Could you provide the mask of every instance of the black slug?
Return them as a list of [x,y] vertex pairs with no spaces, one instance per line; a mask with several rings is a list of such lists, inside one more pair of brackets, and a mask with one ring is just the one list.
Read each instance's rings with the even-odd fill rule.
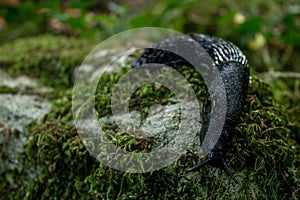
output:
[[[223,169],[231,177],[235,183],[238,183],[236,179],[228,168],[225,160],[226,154],[231,145],[232,139],[235,133],[235,127],[239,121],[245,100],[249,81],[249,69],[246,58],[237,46],[231,43],[218,38],[200,34],[190,34],[189,37],[196,41],[205,49],[220,71],[225,88],[227,104],[227,108],[224,126],[222,130],[220,138],[213,148],[202,162],[191,168],[187,169],[187,173],[198,169],[206,164]],[[190,65],[186,60],[175,54],[164,50],[158,49],[157,50],[154,45],[152,48],[147,48],[137,60],[132,65],[132,67],[137,67],[145,63],[156,63],[165,64],[171,66]],[[200,132],[200,137],[201,145],[207,132],[210,120],[210,106],[211,104],[209,95],[206,95],[203,107],[203,121],[202,128]],[[173,45],[168,43],[174,42],[174,38],[172,39],[168,39],[158,44],[159,45]]]

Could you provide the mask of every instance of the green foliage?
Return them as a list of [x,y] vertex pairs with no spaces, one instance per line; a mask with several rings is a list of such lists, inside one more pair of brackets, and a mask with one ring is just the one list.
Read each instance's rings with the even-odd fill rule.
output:
[[248,2],[234,1],[218,1],[214,0],[209,2],[197,1],[174,1],[170,2],[166,1],[157,1],[153,6],[131,18],[129,27],[132,28],[147,26],[155,26],[169,28],[186,33],[194,32],[218,36],[229,40],[238,45],[245,53],[251,64],[252,70],[260,72],[272,69],[279,70],[288,70],[300,71],[297,66],[299,54],[299,29],[300,11],[297,1],[268,1],[260,0]]
[[184,16],[187,9],[192,6],[194,2],[197,2],[194,0],[182,1],[175,0],[177,1],[170,1],[164,0],[162,1],[156,1],[154,5],[145,11],[133,17],[130,21],[130,27],[134,28],[148,26],[154,26],[168,28],[179,31],[184,31],[185,24],[187,23],[187,18],[183,17]]
[[[22,2],[20,6],[4,6],[0,7],[0,12],[6,21],[10,26],[8,31],[4,31],[0,33],[5,36],[6,40],[1,37],[0,42],[7,42],[7,39],[11,39],[15,39],[21,36],[24,36],[24,32],[19,31],[17,25],[25,28],[25,34],[32,35],[40,34],[49,31],[62,33],[70,35],[75,35],[79,33],[83,36],[87,38],[91,38],[97,35],[98,31],[94,25],[95,23],[91,23],[91,20],[94,18],[90,19],[92,15],[89,13],[89,9],[93,9],[97,2],[93,0],[81,1],[73,1],[69,2],[67,7],[70,9],[78,9],[76,14],[72,15],[68,15],[63,8],[60,0],[49,0],[36,3],[36,2],[31,0]],[[53,29],[48,23],[48,21],[54,19],[62,23],[65,27],[60,30]],[[15,31],[16,35],[10,35],[10,33]],[[31,27],[27,29],[28,25]]]

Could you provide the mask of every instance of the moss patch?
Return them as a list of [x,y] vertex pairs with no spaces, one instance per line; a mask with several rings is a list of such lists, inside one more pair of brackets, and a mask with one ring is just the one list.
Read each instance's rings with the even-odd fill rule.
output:
[[5,70],[11,75],[15,77],[24,74],[36,78],[46,85],[46,86],[59,87],[59,88],[72,86],[72,78],[74,69],[81,64],[84,58],[91,50],[94,46],[95,43],[83,39],[61,36],[56,36],[47,34],[36,37],[22,38],[3,45],[0,49],[0,67]]
[[[185,174],[186,169],[199,162],[199,158],[196,154],[189,152],[171,165],[163,169],[149,173],[139,174],[133,174],[117,171],[102,165],[86,150],[76,132],[75,127],[69,123],[72,118],[71,109],[71,92],[67,92],[65,97],[53,102],[52,111],[41,123],[33,124],[28,133],[33,138],[27,145],[27,163],[37,160],[40,167],[40,172],[38,177],[12,192],[10,197],[20,197],[30,199],[38,199],[42,198],[53,199],[61,198],[66,199],[222,199],[298,199],[300,179],[299,157],[296,156],[295,141],[291,136],[288,127],[289,117],[282,106],[276,103],[268,86],[254,77],[251,82],[244,113],[241,122],[236,128],[237,133],[227,159],[230,167],[240,183],[236,185],[224,174],[218,169],[207,166],[196,172]],[[110,115],[109,99],[112,85],[126,70],[119,72],[107,73],[103,75],[104,81],[99,84],[96,96],[97,108],[103,112],[103,116]],[[106,127],[107,132],[111,131],[118,131],[115,135],[109,134],[112,140],[116,139],[117,143],[120,147],[132,151],[147,151],[148,145],[139,145],[143,141],[120,132],[114,127]],[[144,100],[151,96],[151,103],[154,99],[158,103],[167,103],[159,101],[162,97],[160,90],[149,85],[149,88],[141,88],[142,92],[136,92],[133,101],[132,108],[139,110],[147,107],[147,100],[142,104],[135,104],[135,99]],[[193,86],[200,93],[196,96],[203,96],[201,87],[197,87],[198,83]],[[131,148],[128,149],[128,143],[132,143]],[[194,80],[191,75],[188,80]],[[169,98],[167,92],[164,97]],[[187,69],[185,73],[190,74]]]
[[0,84],[0,94],[14,94],[18,93],[19,90],[17,88],[13,88],[6,86],[1,85],[3,86],[1,86]]

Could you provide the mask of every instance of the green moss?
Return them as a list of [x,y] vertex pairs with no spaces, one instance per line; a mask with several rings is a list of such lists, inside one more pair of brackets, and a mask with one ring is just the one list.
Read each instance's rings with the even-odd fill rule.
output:
[[259,198],[273,198],[287,199],[296,198],[295,194],[300,180],[295,180],[299,171],[296,167],[296,158],[294,146],[294,141],[291,136],[291,133],[288,127],[289,117],[284,107],[276,103],[270,91],[269,86],[257,79],[253,79],[251,84],[244,115],[241,122],[237,128],[238,134],[234,141],[234,147],[231,153],[235,158],[232,163],[233,166],[239,166],[236,170],[247,169],[247,176],[249,179],[244,185],[245,188],[252,184],[256,185],[260,191],[257,196]]
[[[256,78],[252,78],[245,107],[245,111],[241,119],[241,123],[236,128],[237,132],[227,159],[230,167],[240,183],[236,185],[226,174],[222,174],[219,169],[206,166],[197,172],[186,174],[184,170],[199,162],[198,155],[189,152],[171,165],[163,169],[149,173],[133,174],[117,171],[104,166],[91,156],[82,143],[73,125],[69,123],[72,118],[71,109],[71,96],[69,91],[65,97],[53,102],[52,110],[48,116],[40,123],[32,125],[28,133],[33,138],[26,147],[27,151],[28,161],[38,160],[40,171],[39,176],[16,190],[13,194],[15,198],[40,199],[56,199],[60,198],[67,199],[296,199],[299,194],[300,174],[299,164],[300,158],[296,156],[295,141],[291,136],[288,127],[289,117],[283,107],[275,102],[268,86]],[[97,108],[102,111],[102,116],[110,115],[110,100],[111,87],[126,70],[119,72],[107,73],[103,75],[103,81],[99,82],[96,96]],[[133,137],[126,132],[122,132],[112,126],[105,129],[113,141],[122,148],[129,151],[148,151],[151,141]],[[150,85],[135,92],[135,98],[145,103],[137,105],[135,99],[132,100],[132,108],[139,110],[148,107],[146,98],[161,104],[162,92],[167,92],[162,98],[173,99],[170,90],[156,88]],[[203,97],[202,86],[197,88],[198,83],[193,84],[199,97]],[[115,135],[109,134],[110,130],[115,131]],[[191,74],[187,68],[183,73]]]
[[41,81],[44,84],[48,86],[59,87],[59,88],[72,86],[72,78],[74,69],[81,64],[84,58],[94,46],[93,42],[82,39],[46,34],[41,36],[18,39],[9,43],[4,44],[0,49],[0,67],[7,71],[10,75],[15,76],[25,74],[29,76],[34,77]]
[[19,90],[17,88],[13,88],[6,86],[3,85],[2,87],[0,84],[0,94],[14,94],[18,93]]

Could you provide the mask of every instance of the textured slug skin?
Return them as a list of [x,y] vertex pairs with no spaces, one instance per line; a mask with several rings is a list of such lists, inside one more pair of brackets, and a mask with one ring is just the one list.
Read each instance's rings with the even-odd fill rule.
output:
[[[246,58],[240,50],[234,44],[218,38],[200,34],[191,34],[190,37],[201,45],[205,49],[220,71],[223,82],[225,87],[227,104],[226,116],[224,126],[222,130],[221,135],[218,141],[211,150],[204,161],[186,171],[188,172],[196,170],[204,165],[209,164],[214,167],[218,167],[225,170],[228,175],[236,182],[237,181],[228,168],[225,159],[226,153],[231,144],[232,139],[234,135],[234,129],[239,120],[245,100],[249,81],[249,69]],[[184,59],[173,53],[159,49],[155,49],[164,46],[170,46],[172,42],[177,42],[175,41],[182,36],[177,37],[165,40],[154,46],[145,50],[140,57],[132,65],[134,68],[146,63],[157,63],[169,65],[169,66],[182,65],[193,66]],[[210,121],[210,106],[211,104],[209,95],[207,95],[204,100],[203,113],[203,121],[202,128],[200,132],[200,137],[201,145],[207,132]],[[217,87],[215,92],[219,92]]]

